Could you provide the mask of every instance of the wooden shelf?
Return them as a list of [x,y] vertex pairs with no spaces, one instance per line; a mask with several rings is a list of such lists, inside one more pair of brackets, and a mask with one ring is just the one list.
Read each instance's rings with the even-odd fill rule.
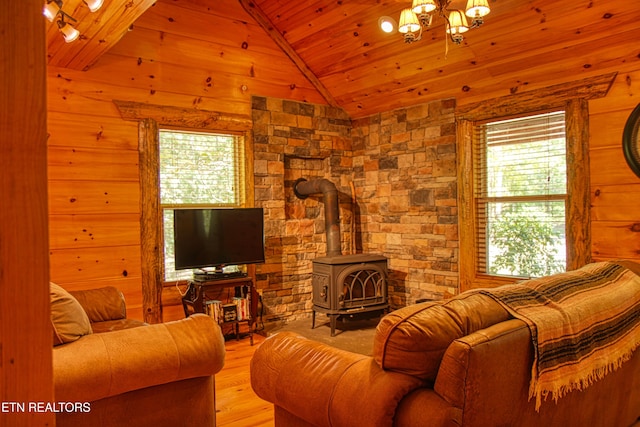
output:
[[[237,294],[247,299],[248,317],[239,320],[227,321],[217,321],[221,326],[228,325],[234,325],[235,334],[237,339],[239,339],[239,325],[242,323],[248,323],[250,342],[253,346],[253,331],[257,316],[258,297],[251,277],[238,277],[225,279],[206,281],[190,281],[186,292],[182,299],[183,306],[186,317],[194,313],[206,313],[205,307],[206,301],[212,301],[207,295],[207,290],[216,291],[221,291],[229,288],[240,289],[234,292],[234,298]],[[224,304],[233,302],[229,297]]]

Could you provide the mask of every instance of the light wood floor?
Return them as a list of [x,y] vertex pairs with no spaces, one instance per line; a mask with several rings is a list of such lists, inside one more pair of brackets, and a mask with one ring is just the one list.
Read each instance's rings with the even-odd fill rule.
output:
[[215,377],[216,391],[217,427],[270,427],[274,426],[273,415],[273,405],[257,397],[253,391],[250,384],[249,362],[255,350],[265,338],[254,333],[254,345],[251,347],[249,337],[244,337],[238,341],[231,339],[226,342],[226,349],[225,366]]

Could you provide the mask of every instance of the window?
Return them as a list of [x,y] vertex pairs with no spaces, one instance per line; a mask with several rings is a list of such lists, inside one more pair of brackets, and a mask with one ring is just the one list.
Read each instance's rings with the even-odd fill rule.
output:
[[[491,273],[487,267],[486,254],[487,243],[493,231],[482,224],[482,217],[487,218],[490,213],[485,205],[485,213],[480,209],[483,205],[476,202],[476,195],[482,194],[477,175],[484,173],[481,167],[484,160],[474,150],[474,144],[479,126],[506,121],[508,117],[519,117],[536,116],[541,112],[564,111],[565,150],[566,167],[565,224],[566,270],[573,270],[591,262],[589,151],[589,116],[588,99],[594,99],[606,95],[612,77],[598,79],[599,83],[589,79],[482,101],[457,107],[456,116],[458,199],[459,265],[459,283],[461,291],[482,287],[493,287],[522,280],[518,277]],[[549,196],[550,207],[544,218],[549,218],[557,214],[555,203],[563,197],[559,194],[552,194],[550,185]],[[511,202],[518,202],[522,209],[530,207],[524,205],[525,201],[532,203],[539,200],[526,200],[532,196],[526,192],[524,196],[512,196]],[[558,248],[558,261],[560,262],[561,243],[557,242],[552,246]],[[540,253],[530,253],[529,257],[539,257]]]
[[166,130],[159,130],[159,139],[160,208],[162,212],[164,236],[164,277],[166,281],[192,278],[190,270],[176,271],[174,267],[173,228],[173,209],[187,207],[240,206],[244,205],[244,142],[241,136],[225,134],[202,133]]
[[473,146],[474,168],[474,200],[476,213],[477,265],[479,273],[520,277],[539,277],[565,271],[566,263],[566,238],[565,227],[567,196],[567,183],[565,117],[564,111],[555,112],[477,124],[474,128]]

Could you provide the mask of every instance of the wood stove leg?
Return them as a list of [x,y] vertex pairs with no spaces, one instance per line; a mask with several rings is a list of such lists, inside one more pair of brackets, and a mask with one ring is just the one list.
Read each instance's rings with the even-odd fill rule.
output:
[[329,315],[330,319],[331,332],[331,336],[333,337],[335,336],[335,332],[337,317],[337,315]]
[[315,317],[316,313],[315,310],[312,310],[312,322],[311,329],[314,329],[315,327]]

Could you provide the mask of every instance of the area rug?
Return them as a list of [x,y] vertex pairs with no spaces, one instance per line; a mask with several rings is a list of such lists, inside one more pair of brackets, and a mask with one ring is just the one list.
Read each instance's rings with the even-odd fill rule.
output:
[[315,328],[311,329],[311,318],[295,320],[285,324],[271,325],[265,326],[265,330],[259,333],[268,336],[285,331],[294,332],[308,339],[324,343],[333,347],[365,355],[372,355],[374,333],[380,318],[366,319],[359,319],[355,320],[351,319],[338,320],[336,325],[335,336],[331,337],[331,330],[328,317],[318,314],[316,318]]

